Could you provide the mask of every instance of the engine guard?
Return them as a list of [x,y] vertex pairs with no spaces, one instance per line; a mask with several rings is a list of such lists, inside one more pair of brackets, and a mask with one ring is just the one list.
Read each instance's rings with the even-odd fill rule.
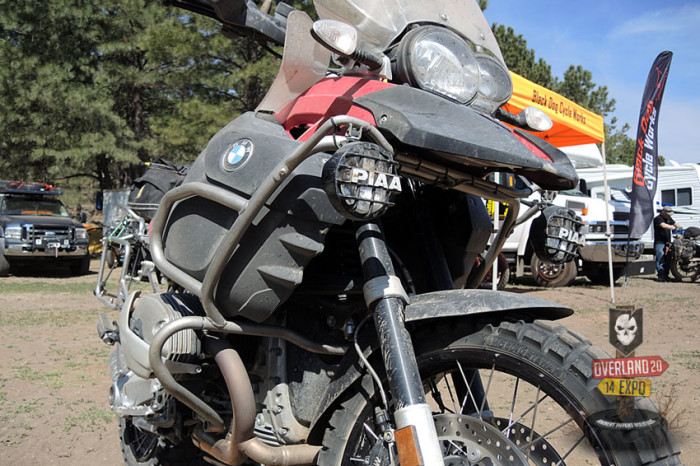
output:
[[[569,307],[526,295],[502,291],[470,289],[466,290],[449,290],[427,293],[412,297],[410,304],[405,307],[405,323],[447,318],[469,318],[491,314],[494,320],[502,320],[498,314],[507,314],[511,318],[530,320],[541,319],[556,320],[571,316],[574,311]],[[311,424],[316,428],[318,420],[325,417],[326,412],[343,393],[350,388],[365,372],[352,349],[341,363],[338,371],[339,377],[330,383],[320,401],[318,411]],[[366,358],[379,347],[375,335],[370,341],[361,342]],[[368,379],[370,386],[372,381]]]

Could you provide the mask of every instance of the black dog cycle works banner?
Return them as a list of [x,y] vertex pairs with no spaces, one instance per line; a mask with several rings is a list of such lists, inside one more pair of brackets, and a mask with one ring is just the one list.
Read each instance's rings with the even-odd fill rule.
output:
[[658,122],[661,102],[673,54],[669,51],[664,51],[658,55],[652,66],[648,76],[643,96],[636,140],[636,148],[634,161],[629,236],[633,238],[640,238],[649,227],[654,217],[653,199],[656,194],[658,170]]

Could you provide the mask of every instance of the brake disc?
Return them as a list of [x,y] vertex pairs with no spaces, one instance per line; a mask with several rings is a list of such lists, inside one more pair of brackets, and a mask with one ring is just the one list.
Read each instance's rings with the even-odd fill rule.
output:
[[483,420],[463,415],[447,414],[433,416],[444,459],[445,466],[498,466],[502,465],[515,466],[528,466],[528,461],[513,440],[507,438],[504,434],[491,424]]

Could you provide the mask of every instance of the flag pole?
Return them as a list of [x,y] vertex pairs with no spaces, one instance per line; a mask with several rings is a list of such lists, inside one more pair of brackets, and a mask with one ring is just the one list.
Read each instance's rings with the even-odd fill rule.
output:
[[603,141],[602,144],[603,166],[603,176],[605,200],[606,230],[609,278],[612,305],[615,304],[614,275],[613,277],[612,255],[611,236],[610,225],[610,193],[607,178],[606,154],[605,141]]

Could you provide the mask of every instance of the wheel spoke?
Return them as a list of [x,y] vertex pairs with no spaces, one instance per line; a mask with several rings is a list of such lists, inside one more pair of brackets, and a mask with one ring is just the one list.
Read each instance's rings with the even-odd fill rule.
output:
[[532,406],[531,406],[521,414],[518,418],[513,421],[511,421],[507,427],[503,430],[509,429],[508,430],[522,419],[540,403],[545,400],[548,396],[549,395],[545,394]]
[[[537,408],[540,404],[536,402],[533,414],[532,423],[530,431],[531,440],[531,444],[533,439],[534,440],[535,429],[535,425],[537,414]],[[536,401],[539,397],[540,392],[540,388],[538,385],[537,389],[537,393],[535,397]],[[531,449],[528,448],[527,460],[529,461],[530,457]]]
[[[474,379],[473,377],[471,382],[466,381],[466,376],[462,367],[461,362],[457,361],[458,366],[463,380],[466,386],[468,392],[461,406],[459,413],[462,414],[467,402],[467,398],[471,399],[473,404],[476,411],[479,415],[479,419],[482,419],[479,411],[479,407],[477,406],[476,401],[472,393],[470,386]],[[475,371],[475,375],[479,372]]]
[[[459,412],[458,411],[458,406],[457,401],[449,383],[449,378],[448,378],[446,373],[443,373],[443,379],[453,404],[454,409],[453,413]],[[456,393],[456,388],[455,391]]]
[[487,385],[479,411],[479,418],[482,419],[483,417],[483,412],[487,399],[495,369],[495,364],[492,366]]
[[379,439],[379,438],[373,431],[367,423],[363,423],[364,430],[372,437],[375,441]]
[[582,435],[566,453],[556,464],[555,466],[560,466],[565,465],[564,461],[578,446],[585,438],[585,435]]
[[[541,441],[546,439],[547,436],[555,432],[574,420],[570,418],[561,424],[535,439],[534,436],[535,431],[531,429],[531,433],[530,433],[532,440],[520,446],[519,449],[522,450]],[[534,422],[533,425],[534,428]]]
[[520,380],[520,377],[516,378],[511,405],[508,426],[505,430],[506,438],[510,438],[510,428],[513,424],[513,420],[518,388]]

